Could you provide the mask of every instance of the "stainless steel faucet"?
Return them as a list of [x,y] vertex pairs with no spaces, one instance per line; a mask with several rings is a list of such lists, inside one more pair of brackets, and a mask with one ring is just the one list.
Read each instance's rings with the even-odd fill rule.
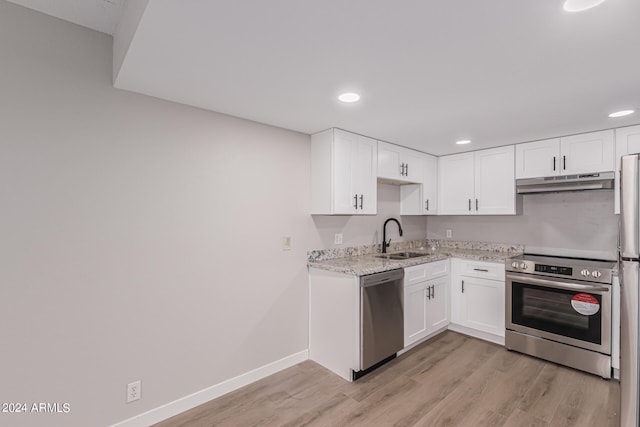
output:
[[383,230],[382,253],[386,253],[386,248],[390,245],[391,239],[389,239],[388,243],[386,240],[386,227],[388,222],[393,221],[398,225],[399,233],[400,237],[401,236],[403,235],[403,231],[399,221],[397,219],[393,218],[389,218],[384,222],[383,229]]

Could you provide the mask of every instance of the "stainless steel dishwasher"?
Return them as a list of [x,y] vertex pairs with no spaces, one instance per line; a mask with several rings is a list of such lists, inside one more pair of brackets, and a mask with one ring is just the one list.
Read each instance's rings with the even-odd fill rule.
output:
[[354,380],[392,359],[396,356],[396,352],[402,349],[404,344],[403,285],[404,269],[398,269],[364,276],[360,280],[360,318],[361,322],[360,341],[360,367],[361,371],[352,373]]

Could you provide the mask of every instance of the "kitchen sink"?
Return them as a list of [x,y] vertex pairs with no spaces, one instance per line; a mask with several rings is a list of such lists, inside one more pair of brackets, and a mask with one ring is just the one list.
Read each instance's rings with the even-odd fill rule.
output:
[[384,254],[377,255],[374,257],[393,260],[404,260],[419,257],[427,256],[428,254],[427,253],[413,252],[398,252],[400,253],[396,253]]

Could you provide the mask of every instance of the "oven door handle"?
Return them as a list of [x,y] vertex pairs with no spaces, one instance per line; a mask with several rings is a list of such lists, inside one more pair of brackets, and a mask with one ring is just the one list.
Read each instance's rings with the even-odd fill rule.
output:
[[558,289],[591,292],[609,292],[611,287],[604,286],[581,284],[574,284],[536,278],[530,276],[517,274],[508,274],[506,278],[509,279],[518,279],[519,283],[537,285]]

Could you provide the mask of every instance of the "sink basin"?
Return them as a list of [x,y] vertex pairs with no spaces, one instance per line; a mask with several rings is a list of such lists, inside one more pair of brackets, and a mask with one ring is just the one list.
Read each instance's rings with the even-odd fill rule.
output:
[[429,254],[417,252],[398,252],[400,253],[396,253],[384,254],[376,255],[377,258],[389,259],[394,260],[404,260],[419,257],[427,256]]

